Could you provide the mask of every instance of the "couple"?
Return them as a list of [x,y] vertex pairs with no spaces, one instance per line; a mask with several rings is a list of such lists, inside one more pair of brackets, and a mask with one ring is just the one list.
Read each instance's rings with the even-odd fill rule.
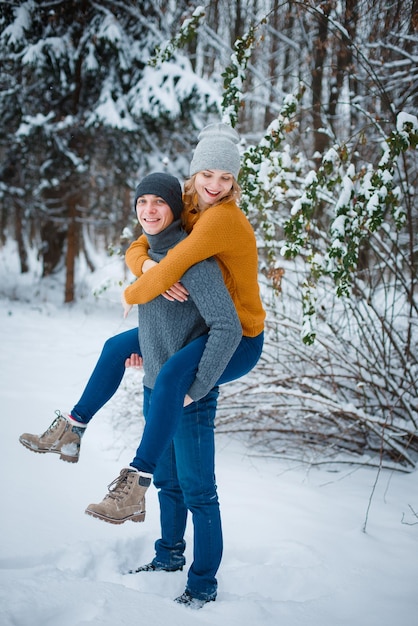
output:
[[134,459],[109,486],[109,491],[101,503],[88,505],[85,513],[118,525],[128,520],[143,521],[145,517],[145,494],[152,477],[159,492],[162,537],[156,543],[156,555],[152,562],[136,571],[175,571],[184,568],[184,535],[188,510],[192,512],[194,531],[194,559],[189,569],[186,590],[176,601],[197,608],[216,598],[217,588],[216,574],[222,557],[222,533],[214,470],[214,423],[219,385],[244,375],[254,367],[262,351],[264,312],[259,296],[256,241],[252,229],[236,202],[239,196],[237,181],[240,164],[237,132],[223,124],[213,124],[202,131],[190,167],[190,179],[186,182],[183,198],[178,180],[169,175],[157,173],[146,177],[136,188],[135,205],[138,219],[145,233],[126,252],[126,263],[138,279],[124,291],[125,308],[138,303],[139,329],[133,329],[108,340],[80,400],[68,416],[59,415],[42,436],[25,434],[20,437],[21,444],[34,451],[59,453],[61,459],[73,462],[78,460],[81,438],[89,421],[115,392],[122,378],[125,366],[142,356],[144,368],[144,433]]

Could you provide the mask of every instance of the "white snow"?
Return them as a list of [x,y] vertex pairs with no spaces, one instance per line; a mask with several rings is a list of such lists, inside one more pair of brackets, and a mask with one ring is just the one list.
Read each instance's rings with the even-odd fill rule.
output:
[[[54,417],[54,409],[69,410],[78,398],[106,337],[134,326],[134,317],[123,322],[117,297],[96,303],[91,297],[67,308],[60,304],[61,290],[43,296],[33,277],[15,275],[16,259],[0,257],[2,293],[0,300],[0,341],[2,432],[0,440],[3,483],[1,527],[0,626],[131,626],[135,624],[245,626],[388,626],[414,623],[417,614],[418,532],[418,474],[377,473],[376,469],[343,466],[338,473],[259,455],[225,434],[217,438],[217,477],[222,511],[225,547],[220,573],[218,599],[197,612],[175,604],[172,599],[183,591],[187,572],[126,574],[122,572],[152,560],[154,542],[159,536],[159,515],[156,488],[148,491],[146,521],[142,524],[126,523],[120,527],[104,523],[83,514],[87,504],[101,500],[109,484],[132,458],[142,426],[139,406],[137,424],[125,424],[121,408],[125,386],[93,420],[84,437],[79,464],[64,463],[55,455],[32,454],[17,441],[22,432],[43,432]],[[126,375],[127,388],[141,384],[141,375],[130,370]],[[191,527],[187,527],[187,560],[190,565],[192,538]],[[25,293],[26,302],[13,299]]]
[[136,125],[131,116],[126,106],[126,102],[124,98],[117,94],[117,90],[115,87],[115,81],[110,75],[107,80],[103,82],[101,94],[95,109],[89,115],[86,121],[86,126],[90,126],[95,124],[101,122],[108,126],[129,131],[135,129]]
[[87,46],[88,53],[83,61],[83,63],[87,71],[91,72],[95,72],[99,68],[99,64],[97,58],[95,54],[95,49],[92,43],[89,43]]
[[340,208],[349,206],[351,199],[353,193],[354,187],[353,181],[349,175],[344,176],[342,183],[342,189],[339,197],[336,204],[335,208],[335,212],[337,215]]
[[[335,236],[344,237],[345,231],[345,227],[347,219],[347,216],[344,214],[340,214],[342,215],[338,215],[332,223],[331,228],[332,234]],[[338,246],[341,242],[339,241],[335,242],[336,241],[332,242]]]
[[116,20],[113,15],[107,15],[104,19],[98,31],[98,37],[101,39],[105,39],[114,44],[119,43],[124,38],[124,34],[121,30],[120,26]]
[[16,132],[17,136],[29,135],[33,131],[33,127],[42,127],[47,125],[49,120],[53,117],[53,113],[49,113],[48,115],[44,115],[39,113],[34,116],[25,116],[22,118],[23,120],[20,125]]
[[146,66],[140,81],[130,89],[128,99],[132,114],[139,117],[144,115],[157,116],[163,114],[172,119],[181,114],[181,105],[180,101],[189,98],[199,98],[209,106],[215,106],[219,100],[219,96],[214,88],[205,80],[193,74],[190,61],[187,57],[179,54],[177,64],[166,62],[160,63],[157,68]]
[[15,19],[13,23],[6,27],[1,34],[1,38],[7,40],[12,44],[21,42],[25,37],[25,30],[29,30],[31,23],[31,18],[29,9],[31,4],[25,2],[23,5],[14,9],[14,15]]
[[418,132],[418,120],[417,116],[408,113],[403,111],[397,115],[397,121],[396,125],[398,133],[402,133],[406,124],[409,124],[414,132]]

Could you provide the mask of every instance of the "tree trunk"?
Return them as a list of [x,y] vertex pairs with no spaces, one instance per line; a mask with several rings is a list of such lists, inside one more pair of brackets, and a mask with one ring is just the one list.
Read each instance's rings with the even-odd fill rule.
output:
[[62,256],[63,247],[65,239],[65,232],[58,229],[56,224],[52,220],[48,220],[41,225],[41,237],[42,245],[40,253],[42,257],[42,263],[43,267],[42,272],[42,277],[46,277],[52,274],[54,270],[57,266]]
[[68,204],[68,221],[67,242],[66,265],[65,297],[64,302],[67,303],[73,302],[75,298],[75,263],[78,251],[78,245],[79,225],[77,221],[77,202],[75,197],[70,197]]
[[[337,49],[337,58],[335,76],[333,77],[332,88],[330,92],[329,111],[329,118],[335,134],[339,134],[337,114],[337,105],[341,100],[341,93],[346,75],[350,83],[350,94],[355,95],[357,90],[354,84],[355,78],[353,78],[352,63],[352,54],[351,43],[355,41],[358,16],[358,0],[346,0],[346,3],[343,22],[344,29],[348,33],[348,37],[339,37],[336,39]],[[348,119],[341,119],[341,123],[346,127]]]
[[[294,77],[287,70],[292,66],[292,62],[294,58],[294,51],[291,46],[285,46],[284,52],[283,73],[283,94],[291,93],[294,88]],[[290,0],[285,12],[284,23],[284,32],[292,35],[295,21],[294,10],[294,6]],[[275,73],[275,69],[272,65],[273,77]],[[277,7],[277,12],[280,10]]]
[[7,233],[8,213],[9,213],[4,204],[3,202],[0,206],[0,242],[1,246],[5,245],[7,241]]
[[28,257],[26,247],[24,241],[23,231],[22,224],[22,209],[18,200],[15,204],[15,237],[17,244],[20,263],[20,269],[21,273],[28,273],[29,271]]
[[413,0],[412,3],[411,11],[410,28],[410,32],[418,32],[418,0]]
[[273,12],[271,18],[271,25],[273,32],[270,33],[269,42],[267,53],[270,57],[268,63],[268,75],[271,79],[268,96],[264,113],[264,127],[267,128],[272,121],[277,116],[270,106],[270,105],[274,100],[274,82],[273,84],[277,62],[277,54],[279,47],[279,41],[275,35],[275,33],[279,31],[279,9],[278,0],[274,0],[273,5]]
[[318,34],[313,45],[312,93],[312,106],[314,138],[314,152],[322,156],[328,144],[328,136],[320,130],[323,126],[322,113],[322,98],[323,76],[323,67],[327,51],[328,25],[328,18],[331,8],[331,2],[322,4],[323,15],[318,13]]
[[[219,27],[219,11],[218,0],[214,0],[213,2],[209,3],[208,7],[207,16],[207,22],[211,29],[217,34]],[[205,76],[211,76],[215,70],[215,66],[216,62],[215,55],[210,51],[210,47],[204,45],[204,56],[202,60],[202,70]]]

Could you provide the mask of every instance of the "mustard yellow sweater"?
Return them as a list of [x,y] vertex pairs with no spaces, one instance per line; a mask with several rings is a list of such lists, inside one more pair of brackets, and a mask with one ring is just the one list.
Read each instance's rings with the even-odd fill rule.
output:
[[138,277],[136,281],[125,289],[125,299],[128,304],[145,304],[171,287],[175,282],[179,281],[188,268],[204,259],[215,256],[221,268],[225,283],[230,293],[240,319],[244,336],[255,337],[263,331],[265,314],[261,301],[258,282],[258,257],[254,233],[248,220],[235,202],[229,201],[210,208],[200,213],[191,212],[186,216],[186,230],[191,233],[173,248],[160,263],[142,275],[142,265],[147,257],[148,244],[145,236],[142,236],[127,249],[125,260],[132,273]]

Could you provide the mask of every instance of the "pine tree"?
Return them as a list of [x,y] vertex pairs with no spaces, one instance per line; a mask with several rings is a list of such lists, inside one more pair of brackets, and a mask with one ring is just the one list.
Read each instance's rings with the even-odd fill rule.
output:
[[107,237],[120,233],[132,214],[129,191],[136,186],[136,176],[152,167],[163,168],[171,161],[171,169],[180,169],[182,151],[188,160],[189,144],[182,139],[182,129],[187,128],[190,136],[190,113],[217,106],[214,92],[202,81],[189,79],[192,74],[188,58],[180,55],[154,69],[147,65],[149,58],[183,17],[182,2],[167,9],[165,2],[113,0],[96,3],[85,0],[33,2],[29,0],[18,5],[1,4],[0,56],[3,66],[0,94],[0,112],[1,120],[0,147],[3,158],[3,212],[12,211],[16,217],[16,237],[19,243],[22,271],[27,270],[26,245],[37,245],[43,260],[43,276],[53,272],[65,255],[66,271],[65,302],[74,300],[74,274],[76,257],[85,249],[84,240],[88,231],[105,232]]

